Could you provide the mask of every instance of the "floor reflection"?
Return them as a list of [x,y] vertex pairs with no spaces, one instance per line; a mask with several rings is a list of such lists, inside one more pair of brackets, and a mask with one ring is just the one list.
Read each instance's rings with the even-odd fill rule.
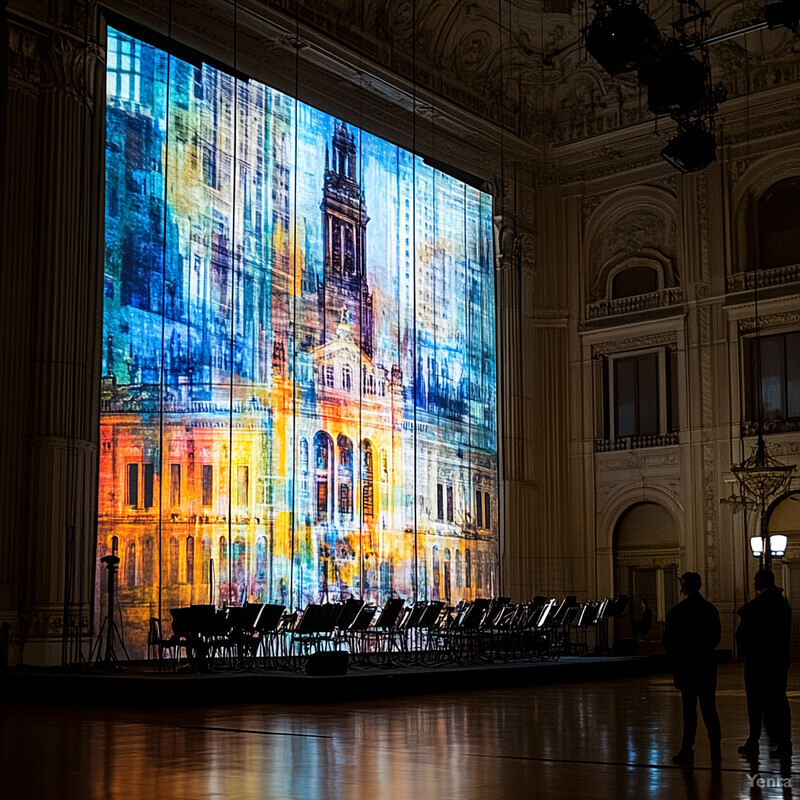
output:
[[800,784],[787,764],[770,761],[764,753],[760,762],[751,763],[735,754],[748,731],[740,666],[721,668],[719,704],[723,727],[723,765],[712,769],[700,727],[695,768],[673,767],[670,756],[678,749],[681,725],[680,699],[668,676],[315,706],[258,705],[154,711],[5,707],[0,728],[3,797],[79,798],[83,800],[247,798],[305,800],[403,798],[555,798],[686,797],[692,800],[789,798]]

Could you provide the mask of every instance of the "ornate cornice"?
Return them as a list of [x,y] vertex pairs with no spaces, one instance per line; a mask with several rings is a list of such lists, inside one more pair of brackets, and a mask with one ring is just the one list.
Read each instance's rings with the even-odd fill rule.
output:
[[15,90],[33,94],[38,90],[40,79],[39,63],[41,43],[39,34],[29,29],[11,22],[8,26],[9,45],[8,54],[8,73],[9,85]]
[[54,33],[43,50],[42,69],[42,89],[62,93],[81,103],[85,103],[90,109],[93,105],[95,85],[95,64],[101,53],[100,47],[91,42],[81,42],[62,34]]

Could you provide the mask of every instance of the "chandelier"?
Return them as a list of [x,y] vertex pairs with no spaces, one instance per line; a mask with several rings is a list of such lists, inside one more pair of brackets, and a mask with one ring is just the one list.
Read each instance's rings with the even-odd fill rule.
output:
[[762,510],[766,507],[768,499],[788,487],[796,467],[784,464],[768,454],[759,420],[757,442],[751,455],[741,463],[730,468],[740,484],[742,496],[746,499],[752,499]]

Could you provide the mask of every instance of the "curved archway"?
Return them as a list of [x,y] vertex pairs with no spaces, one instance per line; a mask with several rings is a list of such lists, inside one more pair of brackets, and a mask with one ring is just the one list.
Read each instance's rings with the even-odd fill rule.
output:
[[733,237],[731,275],[751,270],[757,255],[757,234],[759,201],[772,187],[785,179],[800,177],[800,148],[792,148],[756,160],[742,175],[732,190],[730,201]]
[[[800,490],[793,490],[777,497],[770,505],[765,523],[770,535],[781,534],[786,535],[788,540],[785,556],[779,561],[772,562],[778,585],[782,586],[790,603],[796,605],[800,600]],[[795,613],[792,618],[792,640],[800,640],[800,619]]]
[[[659,271],[659,288],[670,288],[680,285],[679,277],[675,268],[672,243],[676,224],[675,213],[675,195],[654,187],[641,187],[634,192],[616,192],[603,200],[587,219],[584,236],[583,259],[591,276],[587,284],[587,302],[595,302],[609,296],[611,273],[625,265],[633,256]],[[609,243],[614,243],[609,252]]]
[[619,517],[614,529],[613,541],[614,589],[616,594],[629,595],[629,619],[637,619],[641,613],[640,605],[642,600],[647,600],[653,614],[654,625],[663,621],[667,612],[677,601],[677,581],[679,558],[679,533],[672,515],[660,504],[648,501],[641,501],[628,506]]
[[760,266],[764,269],[779,268],[800,263],[800,176],[793,176],[774,183],[760,196],[758,208],[759,238],[759,256]]

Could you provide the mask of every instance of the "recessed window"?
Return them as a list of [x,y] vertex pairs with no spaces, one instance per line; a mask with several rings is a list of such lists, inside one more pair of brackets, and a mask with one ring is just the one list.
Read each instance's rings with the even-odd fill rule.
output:
[[363,455],[362,466],[362,509],[364,518],[370,518],[374,516],[374,486],[373,482],[374,478],[373,451],[371,443],[365,440],[362,446]]
[[[679,431],[679,384],[677,378],[678,353],[673,347],[666,347],[632,355],[623,355],[604,358],[599,363],[597,403],[598,407],[598,434],[605,440],[618,440],[640,437],[655,437]],[[644,439],[652,445],[654,440]]]
[[128,464],[126,470],[126,502],[127,506],[138,507],[138,484],[139,469],[138,464]]
[[194,537],[188,536],[186,540],[186,584],[194,584]]
[[201,501],[203,506],[211,506],[213,499],[213,465],[205,464],[202,467],[202,499]]
[[612,288],[611,295],[612,299],[624,298],[658,291],[658,273],[654,268],[643,266],[636,266],[624,269],[614,275],[612,282]]
[[767,269],[800,264],[800,176],[778,182],[768,189],[761,198],[759,204],[759,219],[761,254],[761,267]]
[[151,463],[143,463],[143,505],[145,509],[153,508],[154,496],[154,465]]
[[181,463],[172,463],[170,466],[170,504],[172,507],[176,507],[180,506],[181,500]]
[[239,465],[237,469],[237,504],[240,506],[247,506],[249,501],[249,467],[246,465]]
[[169,580],[173,585],[179,583],[180,571],[180,543],[177,536],[171,536],[169,543]]
[[658,357],[654,354],[638,357],[621,359],[614,361],[614,383],[615,403],[614,408],[615,430],[618,437],[637,436],[659,433]]
[[[793,421],[800,422],[800,331],[783,334],[761,337],[758,350],[755,338],[747,340],[744,349],[746,390],[745,399],[745,415],[748,421],[757,422],[759,414],[759,371],[761,391],[760,395],[764,422],[778,424]],[[760,348],[760,365],[757,357]]]

